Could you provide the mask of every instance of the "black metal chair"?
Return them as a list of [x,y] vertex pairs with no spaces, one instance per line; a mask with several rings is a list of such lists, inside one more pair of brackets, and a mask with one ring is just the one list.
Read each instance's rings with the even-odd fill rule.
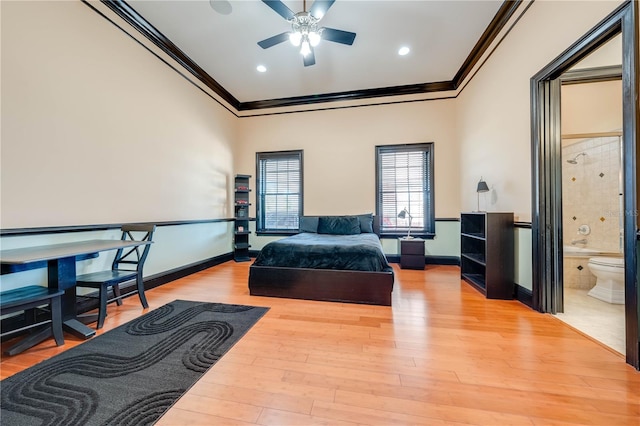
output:
[[[90,273],[77,276],[75,285],[80,288],[93,288],[98,289],[99,309],[96,329],[102,328],[107,314],[106,308],[108,303],[116,301],[117,305],[122,305],[121,299],[137,293],[144,308],[149,308],[144,291],[143,274],[143,267],[149,251],[156,225],[140,224],[122,225],[122,240],[144,241],[150,243],[144,245],[118,250],[113,261],[111,270]],[[125,294],[121,293],[120,284],[135,280],[135,288]],[[109,298],[108,293],[111,287],[114,296]]]

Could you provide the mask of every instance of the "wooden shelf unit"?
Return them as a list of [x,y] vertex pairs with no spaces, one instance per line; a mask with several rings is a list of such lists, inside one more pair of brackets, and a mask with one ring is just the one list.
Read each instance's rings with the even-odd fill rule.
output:
[[251,233],[249,230],[249,208],[251,205],[249,202],[249,195],[251,191],[249,184],[250,175],[243,175],[239,174],[235,176],[234,185],[235,190],[234,203],[234,261],[239,262],[250,261],[249,250],[250,246],[249,241],[249,236]]
[[514,222],[513,213],[493,212],[472,212],[461,214],[461,277],[487,297],[491,299],[512,299],[514,295]]

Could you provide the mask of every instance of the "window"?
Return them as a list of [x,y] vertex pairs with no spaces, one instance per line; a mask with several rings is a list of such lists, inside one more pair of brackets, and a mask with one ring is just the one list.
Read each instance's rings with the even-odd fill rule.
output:
[[257,233],[289,234],[297,232],[299,225],[299,218],[302,214],[303,197],[302,160],[302,150],[294,151],[256,153],[257,173],[257,179],[256,183],[257,191]]
[[[413,235],[425,238],[433,237],[435,230],[433,182],[433,143],[380,146],[376,146],[376,214],[380,219],[380,234],[388,236],[399,236],[406,235],[410,228]],[[409,214],[402,218],[398,217],[399,213],[406,208]]]

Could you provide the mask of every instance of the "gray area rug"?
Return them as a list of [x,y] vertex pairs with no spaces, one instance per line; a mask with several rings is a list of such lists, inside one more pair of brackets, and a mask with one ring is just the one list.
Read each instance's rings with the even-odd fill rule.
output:
[[135,425],[153,424],[219,359],[266,313],[269,308],[176,300],[141,317],[79,345],[0,382],[1,403],[0,422],[4,425]]

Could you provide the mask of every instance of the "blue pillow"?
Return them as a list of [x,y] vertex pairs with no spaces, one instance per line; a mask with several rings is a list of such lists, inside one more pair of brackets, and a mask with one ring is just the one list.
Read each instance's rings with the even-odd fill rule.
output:
[[317,233],[319,217],[317,216],[301,216],[299,219],[299,231],[302,232]]
[[357,215],[358,218],[360,222],[361,233],[374,233],[373,226],[373,215],[374,214],[370,213],[369,214],[365,214]]
[[360,219],[356,216],[323,216],[319,217],[317,233],[322,234],[347,235],[360,234],[361,230]]

